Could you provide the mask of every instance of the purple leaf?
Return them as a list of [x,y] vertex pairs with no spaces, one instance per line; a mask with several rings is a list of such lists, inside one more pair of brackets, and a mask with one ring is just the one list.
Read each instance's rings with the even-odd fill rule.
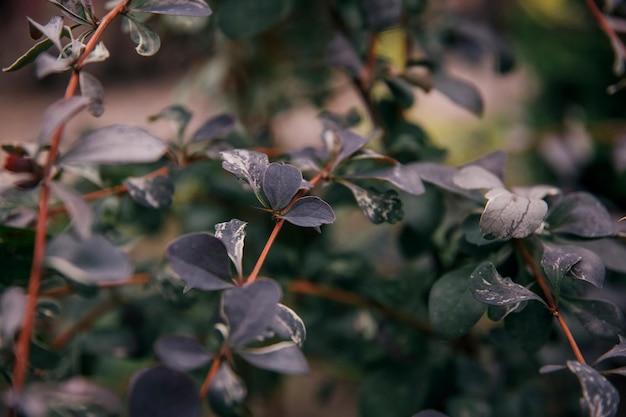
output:
[[336,217],[331,207],[324,201],[317,197],[311,196],[308,196],[297,199],[287,212],[280,216],[280,217],[297,226],[304,227],[318,227],[324,224],[330,224],[334,222]]
[[70,188],[56,181],[51,181],[50,186],[52,193],[62,201],[70,216],[71,222],[78,235],[83,239],[88,239],[91,234],[93,219],[93,215],[91,209],[81,195]]
[[489,262],[484,262],[478,266],[470,276],[468,285],[474,296],[480,302],[491,305],[503,306],[518,303],[529,300],[536,300],[546,305],[545,301],[538,295],[519,284],[515,283],[509,278],[502,278],[493,265]]
[[241,357],[253,365],[260,368],[282,373],[291,374],[307,374],[309,370],[305,357],[297,346],[292,342],[282,342],[272,345],[263,347],[238,349],[237,352]]
[[597,371],[589,366],[576,361],[567,361],[567,366],[578,378],[582,388],[583,394],[581,402],[588,413],[589,417],[612,417],[616,415],[620,399],[619,393],[611,383]]
[[208,395],[208,401],[213,411],[219,415],[230,415],[231,410],[237,406],[243,403],[247,395],[247,388],[242,380],[232,369],[228,364],[223,362],[220,365],[219,369],[214,378],[213,382],[210,387]]
[[569,234],[581,237],[590,238],[596,238],[612,236],[616,233],[615,224],[606,208],[592,195],[584,192],[577,192],[564,196],[558,200],[551,209],[547,220],[550,230],[555,233],[564,234]]
[[267,279],[260,279],[241,287],[236,287],[224,292],[222,296],[222,315],[229,328],[228,342],[230,346],[235,347],[242,346],[256,340],[262,339],[264,332],[272,325],[276,315],[277,305],[283,295],[280,287],[275,281]]
[[502,188],[495,188],[488,192],[485,196],[488,200],[480,219],[480,225],[481,229],[485,235],[492,236],[503,239],[516,238],[524,238],[533,234],[542,224],[548,211],[548,207],[544,200],[538,199],[529,199],[512,193]]
[[228,255],[235,266],[239,277],[242,277],[242,266],[244,242],[246,235],[245,229],[248,223],[237,219],[233,219],[227,222],[221,223],[215,225],[215,236],[223,242],[227,250]]
[[168,245],[166,252],[166,257],[170,266],[186,284],[186,288],[194,288],[207,291],[225,289],[233,286],[230,276],[228,252],[225,246],[220,239],[207,233],[193,233],[179,237]]
[[222,161],[222,167],[226,170],[234,174],[238,179],[246,181],[252,188],[257,196],[263,183],[263,176],[269,164],[267,155],[258,152],[241,149],[234,149],[221,152],[220,154]]
[[88,107],[89,111],[93,116],[98,117],[102,115],[104,111],[104,90],[102,85],[98,79],[83,70],[79,74],[79,82],[81,95],[90,99],[90,103]]
[[75,115],[87,107],[90,103],[90,99],[88,97],[78,96],[67,99],[63,98],[50,105],[44,112],[40,133],[38,139],[39,145],[46,145],[58,128],[65,123]]
[[336,135],[340,138],[341,142],[341,147],[338,155],[335,160],[333,164],[333,169],[339,165],[343,162],[350,156],[356,152],[364,146],[368,141],[368,139],[357,134],[349,130],[341,130],[336,132]]
[[618,335],[623,334],[626,329],[626,321],[622,312],[619,307],[612,303],[604,300],[577,299],[567,298],[567,305],[572,311],[576,317],[587,331],[594,336],[610,341],[614,341]]
[[356,179],[375,179],[389,182],[401,190],[413,195],[419,195],[425,193],[425,188],[417,171],[408,165],[396,164],[397,165],[369,173],[348,176],[345,178]]
[[26,305],[26,295],[23,289],[19,287],[7,287],[0,297],[0,318],[2,325],[2,337],[3,343],[10,345],[13,343],[13,337],[21,327]]
[[362,0],[362,7],[366,15],[369,27],[374,31],[379,32],[397,25],[402,14],[403,10],[403,4],[402,0]]
[[72,64],[76,59],[72,57],[64,58],[56,58],[49,54],[44,52],[37,56],[35,60],[35,76],[39,79],[45,78],[47,76],[56,73],[61,73],[70,70]]
[[476,87],[471,83],[438,71],[434,75],[434,87],[458,105],[473,113],[477,116],[482,116],[484,107],[483,101],[482,97]]
[[190,371],[206,364],[211,360],[212,355],[203,348],[195,339],[186,336],[168,335],[159,338],[156,342],[154,348],[156,354],[163,363],[171,368],[183,371]]
[[623,335],[618,335],[619,343],[602,355],[596,360],[596,363],[612,358],[626,358],[626,339]]
[[447,415],[435,410],[424,410],[414,415],[413,417],[448,417]]
[[150,178],[141,177],[137,178],[131,177],[127,178],[124,182],[128,189],[129,194],[132,199],[143,206],[156,209],[171,206],[174,192],[174,185],[167,176],[161,176]]
[[271,163],[265,171],[263,182],[263,190],[270,206],[274,210],[280,210],[287,206],[291,200],[299,190],[303,180],[302,174],[299,169],[291,165],[276,163]]
[[389,190],[382,192],[372,189],[365,189],[346,181],[340,183],[350,189],[354,196],[359,206],[370,220],[373,224],[379,224],[384,222],[393,224],[403,219],[404,214],[402,210],[402,203],[395,190]]
[[60,164],[72,165],[93,164],[114,164],[147,163],[157,161],[167,151],[167,145],[160,139],[143,129],[136,127],[124,125],[112,125],[91,132],[79,139],[60,159]]
[[470,165],[460,169],[454,174],[453,181],[459,187],[466,189],[482,189],[489,190],[495,188],[503,188],[504,186],[500,178],[491,172],[477,165]]
[[291,340],[294,343],[298,346],[301,347],[306,337],[306,329],[303,321],[292,309],[282,304],[278,304],[277,314],[271,328],[279,337]]
[[358,77],[363,68],[363,63],[361,59],[354,48],[346,37],[342,35],[336,35],[328,45],[326,52],[326,59],[327,64],[333,67],[344,69],[354,78]]
[[195,17],[208,16],[213,12],[204,0],[132,0],[128,6],[129,10],[151,13],[185,16],[193,16]]
[[225,136],[235,128],[235,119],[231,116],[226,114],[222,114],[213,118],[212,118],[203,124],[193,135],[190,142],[199,142],[208,141]]

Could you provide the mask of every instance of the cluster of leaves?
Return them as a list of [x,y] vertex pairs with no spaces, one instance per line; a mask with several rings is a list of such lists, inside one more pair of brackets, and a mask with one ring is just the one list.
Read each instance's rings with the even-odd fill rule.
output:
[[[133,0],[120,2],[101,20],[88,0],[55,0],[55,4],[76,26],[65,26],[65,17],[55,16],[44,26],[29,19],[32,38],[44,38],[4,71],[14,71],[34,61],[38,77],[70,71],[82,95],[68,94],[45,111],[37,143],[6,146],[0,174],[0,239],[20,246],[18,253],[33,265],[29,286],[24,268],[10,268],[0,286],[0,367],[8,382],[3,397],[9,409],[27,416],[119,414],[122,406],[116,395],[86,379],[98,372],[120,380],[105,365],[113,357],[131,360],[157,357],[161,364],[133,364],[127,398],[129,416],[198,416],[205,401],[220,416],[249,415],[246,397],[259,388],[245,378],[251,367],[286,374],[304,374],[310,369],[304,356],[333,362],[363,375],[358,405],[362,416],[397,415],[432,417],[472,415],[550,415],[537,393],[536,374],[568,370],[578,379],[581,390],[571,389],[587,416],[616,416],[620,395],[606,376],[624,374],[626,321],[619,305],[600,296],[607,274],[626,273],[626,254],[613,216],[597,198],[586,192],[563,193],[558,187],[542,185],[508,190],[504,184],[505,156],[500,151],[458,168],[441,164],[442,151],[429,143],[425,133],[402,112],[415,104],[414,86],[428,92],[433,87],[476,115],[483,112],[482,98],[472,85],[447,74],[443,51],[453,47],[470,59],[479,59],[487,49],[495,53],[496,71],[508,72],[515,62],[507,46],[494,32],[455,16],[439,25],[424,26],[422,2],[368,0],[330,3],[329,10],[334,26],[326,52],[327,64],[345,70],[364,99],[370,119],[382,129],[365,138],[353,129],[361,117],[322,113],[322,146],[295,150],[272,162],[266,154],[241,146],[234,116],[223,114],[211,118],[191,134],[186,134],[192,112],[176,104],[150,118],[174,122],[175,138],[165,141],[136,126],[116,125],[91,130],[57,155],[64,125],[84,109],[97,117],[104,111],[104,87],[82,67],[110,57],[99,36],[109,20],[120,14],[140,55],[153,55],[160,47],[159,36],[146,24],[149,14],[200,17],[212,14],[204,0]],[[130,222],[140,221],[142,208],[175,215],[185,197],[186,174],[200,166],[216,201],[201,206],[203,213],[224,205],[228,222],[214,222],[214,234],[200,226],[168,243],[164,256],[144,265],[132,263],[124,246],[134,242],[120,234],[124,198],[132,206]],[[276,238],[285,223],[316,230],[337,220],[333,207],[356,205],[371,224],[397,224],[400,255],[387,242],[360,246],[353,251],[336,248],[326,232],[302,243],[307,230],[285,229],[295,239],[287,244]],[[294,12],[295,2],[232,0],[221,5],[218,16],[219,27],[229,38],[241,40],[263,35]],[[251,192],[261,206],[258,224],[273,224],[272,232],[249,275],[243,241],[257,250],[264,228],[232,217],[252,216],[247,197]],[[601,346],[593,366],[586,363],[568,323],[573,317]],[[103,188],[109,164],[130,170],[115,187],[84,194],[78,188]],[[22,351],[16,336],[27,334],[28,377],[26,386],[18,384]],[[559,354],[546,360],[536,354],[547,345],[570,346],[574,356]],[[56,206],[43,212],[43,229],[31,230],[49,190]],[[116,307],[119,323],[94,325],[97,317]],[[404,52],[396,57],[381,45],[392,35]],[[282,302],[284,290],[319,296]],[[52,213],[67,212],[67,221],[45,228]],[[23,253],[45,249],[42,265]],[[222,171],[232,174],[245,185],[230,187]],[[58,333],[53,324],[75,321],[70,331]],[[306,343],[305,320],[315,338]],[[383,263],[388,253],[399,266]],[[560,416],[576,412],[565,404]],[[95,311],[84,307],[101,298]],[[31,292],[33,280],[41,280],[41,287]],[[351,307],[330,306],[325,298]]]

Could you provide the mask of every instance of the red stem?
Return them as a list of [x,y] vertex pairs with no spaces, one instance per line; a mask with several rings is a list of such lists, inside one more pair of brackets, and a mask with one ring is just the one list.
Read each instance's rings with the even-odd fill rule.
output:
[[284,219],[279,219],[276,223],[269,238],[268,239],[264,248],[258,259],[252,272],[247,279],[247,283],[254,282],[257,277],[266,258],[277,236],[285,221]]
[[199,394],[200,399],[203,400],[207,397],[209,390],[214,378],[218,371],[221,364],[222,358],[222,353],[220,352],[214,359],[201,388]]
[[610,40],[614,48],[620,49],[621,56],[617,56],[616,59],[622,60],[625,55],[626,57],[626,47],[621,39],[607,20],[605,16],[602,12],[598,7],[594,0],[585,0],[589,9],[600,26]]

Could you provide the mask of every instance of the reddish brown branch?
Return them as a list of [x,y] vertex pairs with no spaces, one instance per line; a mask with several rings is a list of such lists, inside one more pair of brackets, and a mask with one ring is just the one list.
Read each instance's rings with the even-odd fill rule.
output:
[[200,399],[203,400],[207,397],[209,390],[214,378],[218,371],[221,364],[222,358],[222,354],[220,353],[214,358],[211,366],[207,374],[200,390],[199,395]]
[[[149,283],[152,277],[148,274],[137,274],[127,280],[96,283],[97,287],[102,288],[114,288],[123,286],[134,285],[139,285]],[[74,294],[74,287],[70,285],[65,285],[55,288],[51,289],[41,293],[40,295],[44,297],[59,297]]]
[[[615,49],[619,49],[619,53],[616,59],[623,60],[626,55],[626,47],[624,43],[611,25],[594,0],[585,0],[588,7],[601,28],[605,33],[609,39],[612,45]],[[622,63],[619,65],[623,65],[623,61]]]

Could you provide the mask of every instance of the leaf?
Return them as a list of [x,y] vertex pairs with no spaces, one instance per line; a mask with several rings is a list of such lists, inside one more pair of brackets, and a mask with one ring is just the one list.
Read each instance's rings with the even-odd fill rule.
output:
[[221,240],[227,249],[228,255],[235,266],[239,278],[243,276],[242,268],[244,241],[246,234],[245,230],[248,223],[237,219],[233,219],[223,223],[219,223],[215,225],[215,237]]
[[49,2],[63,10],[71,19],[77,23],[84,25],[95,27],[97,26],[93,15],[93,10],[90,3],[90,1],[86,8],[84,2],[79,0],[48,0]]
[[379,32],[383,30],[397,25],[402,14],[403,10],[403,2],[400,0],[364,0],[361,4],[367,18],[369,28],[375,32]]
[[83,96],[89,98],[90,102],[88,109],[93,116],[98,117],[102,115],[104,111],[104,90],[102,85],[99,80],[92,75],[83,70],[79,74],[79,82],[81,94]]
[[553,315],[543,306],[536,303],[528,303],[522,310],[508,315],[504,318],[504,322],[507,333],[528,353],[536,353],[549,341],[553,327]]
[[278,308],[277,305],[283,295],[280,287],[275,281],[267,279],[259,279],[242,287],[236,287],[224,292],[222,296],[222,315],[230,330],[228,340],[230,346],[235,347],[242,346],[260,338],[267,329],[272,325]]
[[34,38],[37,39],[41,36],[44,36],[50,40],[56,47],[58,51],[62,51],[63,47],[61,43],[61,36],[63,29],[63,17],[59,16],[52,16],[46,25],[41,25],[33,20],[31,18],[27,17],[29,24],[31,28],[31,34],[36,33],[39,35]]
[[161,119],[165,119],[170,120],[176,125],[177,129],[177,136],[181,141],[183,137],[188,124],[192,117],[192,113],[184,107],[180,105],[171,105],[164,109],[159,113],[155,115],[149,116],[149,121],[153,122]]
[[63,233],[52,240],[48,246],[44,263],[49,267],[54,269],[69,279],[81,283],[91,283],[126,280],[131,274],[133,269],[127,255],[101,235],[94,234],[88,239],[81,239],[71,233]]
[[486,235],[504,239],[515,238],[524,238],[533,234],[542,224],[548,211],[548,207],[544,200],[536,199],[530,199],[516,195],[502,188],[497,188],[488,192],[485,196],[488,200],[480,220],[480,227]]
[[578,378],[582,388],[583,394],[581,401],[583,407],[590,417],[612,417],[616,415],[620,399],[619,393],[612,384],[597,371],[589,366],[576,361],[567,361],[567,366]]
[[276,334],[279,337],[290,340],[301,348],[306,338],[306,329],[303,321],[293,310],[279,302],[276,316],[272,325],[271,328]]
[[448,417],[447,415],[435,410],[424,410],[414,415],[413,417]]
[[191,377],[180,371],[161,366],[157,366],[139,371],[131,378],[128,400],[129,417],[198,417],[200,413],[201,403],[198,393],[198,387]]
[[161,42],[158,34],[146,25],[132,18],[128,15],[126,15],[131,39],[137,45],[135,49],[138,54],[144,56],[151,56],[156,54],[160,48]]
[[65,72],[71,69],[71,65],[76,60],[73,58],[56,58],[49,54],[44,52],[37,56],[35,60],[35,76],[39,79],[45,78],[47,76],[56,73],[60,73]]
[[318,197],[312,196],[305,196],[296,200],[286,213],[284,213],[278,217],[283,219],[297,226],[304,227],[318,227],[324,224],[332,224],[336,219],[335,214],[330,205]]
[[536,300],[546,305],[545,301],[536,294],[521,285],[515,283],[509,278],[502,278],[491,262],[482,262],[474,271],[470,276],[469,283],[469,287],[476,299],[483,303],[492,305],[503,306],[511,304],[516,304],[528,300]]
[[209,141],[214,139],[223,137],[234,130],[236,122],[232,116],[226,114],[222,114],[208,120],[194,133],[191,139],[191,142],[200,142]]
[[237,353],[244,359],[253,365],[257,367],[281,373],[292,374],[305,374],[310,372],[305,358],[297,345],[292,342],[281,342],[269,346],[254,348],[245,348],[237,350]]
[[219,416],[229,416],[233,415],[233,409],[241,405],[244,401],[247,395],[247,390],[245,385],[241,378],[237,375],[227,363],[222,362],[213,380],[208,393],[208,401],[213,411]]
[[584,192],[575,192],[562,197],[551,208],[547,221],[550,230],[555,233],[562,234],[569,234],[581,237],[590,238],[598,238],[612,236],[616,234],[615,224],[606,208],[592,195]]
[[623,334],[626,330],[626,320],[621,310],[614,304],[608,301],[602,300],[579,299],[567,298],[567,305],[588,332],[594,336],[602,338],[607,340],[614,341],[618,335]]
[[370,220],[373,224],[379,224],[385,222],[393,224],[403,219],[404,214],[402,210],[402,203],[398,196],[398,193],[394,190],[389,190],[382,192],[372,189],[367,190],[347,181],[341,181],[341,184],[349,188],[352,192],[359,206]]
[[269,164],[267,155],[258,152],[241,149],[234,149],[232,150],[222,151],[220,154],[222,161],[222,167],[226,170],[234,174],[238,179],[246,181],[252,188],[256,195],[263,184],[263,176]]
[[0,297],[0,320],[2,335],[2,343],[11,346],[13,343],[13,338],[21,327],[26,307],[26,295],[23,289],[19,287],[7,287],[2,293]]
[[476,87],[472,84],[466,81],[451,76],[440,71],[434,72],[434,88],[438,90],[458,105],[473,113],[478,116],[482,116],[484,106],[482,97]]
[[299,169],[291,165],[276,163],[271,163],[265,170],[263,181],[263,190],[270,206],[273,210],[277,211],[286,207],[300,188],[303,179],[302,174]]
[[385,82],[395,101],[400,108],[408,109],[412,107],[415,101],[415,97],[413,87],[410,83],[399,77],[394,77],[390,78],[385,78]]
[[72,165],[107,164],[113,165],[117,164],[144,163],[157,161],[167,151],[167,144],[144,129],[125,125],[111,125],[93,131],[80,138],[60,159],[59,164]]
[[225,289],[233,286],[230,276],[228,254],[224,243],[219,239],[207,233],[192,233],[181,236],[170,243],[166,250],[166,258],[170,266],[186,284],[186,289],[193,288],[208,291]]
[[236,39],[250,38],[270,28],[286,17],[291,8],[291,1],[287,0],[266,0],[260,2],[256,0],[230,0],[222,5],[219,16],[219,27],[228,38]]
[[349,157],[363,147],[368,141],[368,139],[357,134],[349,130],[342,130],[335,132],[341,141],[341,147],[338,155],[333,163],[332,168],[334,169],[343,162]]
[[602,238],[604,239],[583,240],[579,240],[571,242],[565,241],[563,242],[572,243],[590,250],[599,256],[607,269],[623,273],[626,273],[626,246],[614,239],[610,238]]
[[363,62],[350,42],[345,36],[338,34],[337,33],[328,45],[326,49],[325,60],[328,65],[337,68],[345,69],[352,78],[357,78],[363,69]]
[[596,360],[596,364],[602,361],[613,358],[626,358],[626,339],[623,335],[618,335],[619,343],[602,355]]
[[465,189],[479,189],[490,190],[496,188],[503,188],[504,185],[499,177],[482,167],[477,165],[469,165],[462,168],[454,174],[453,181],[455,185]]
[[160,175],[152,178],[140,177],[129,177],[123,182],[127,186],[130,197],[139,204],[146,207],[157,209],[170,206],[172,203],[174,191],[174,185],[168,176]]
[[212,359],[212,355],[208,352],[194,339],[186,336],[169,335],[160,337],[156,342],[154,348],[156,354],[165,365],[171,368],[183,371],[190,371],[196,369],[205,365]]
[[346,178],[355,179],[375,179],[389,182],[398,188],[412,195],[420,195],[424,193],[425,189],[418,172],[413,167],[408,165],[397,164],[391,167],[371,172],[355,175],[346,176]]
[[563,278],[566,276],[588,282],[597,287],[601,288],[603,284],[605,275],[605,269],[604,264],[598,255],[587,249],[577,246],[570,245],[560,246],[548,244],[543,242],[544,252],[542,260],[542,265],[554,289],[558,289]]
[[65,98],[58,100],[47,108],[44,113],[40,132],[38,138],[39,145],[46,145],[51,139],[56,130],[75,115],[87,107],[90,103],[90,99],[88,97],[78,96],[67,99]]
[[428,303],[429,320],[437,335],[446,339],[456,339],[467,333],[483,315],[488,307],[475,299],[468,286],[469,277],[475,269],[477,265],[469,265],[448,273],[437,280],[431,290]]
[[185,16],[192,16],[197,17],[208,16],[213,12],[204,0],[132,0],[128,6],[129,10],[151,13]]
[[71,223],[78,234],[82,239],[88,239],[91,235],[93,220],[93,214],[90,207],[83,198],[82,195],[76,192],[72,189],[56,181],[51,181],[49,184],[53,194],[61,200],[70,216]]
[[38,42],[26,52],[21,56],[14,61],[11,65],[2,69],[3,72],[9,72],[16,71],[29,64],[35,61],[37,57],[49,49],[53,45],[52,41],[48,39],[45,39],[39,42]]
[[93,51],[91,51],[83,63],[83,65],[91,63],[104,62],[110,57],[110,53],[106,47],[103,42],[98,42],[95,47]]

